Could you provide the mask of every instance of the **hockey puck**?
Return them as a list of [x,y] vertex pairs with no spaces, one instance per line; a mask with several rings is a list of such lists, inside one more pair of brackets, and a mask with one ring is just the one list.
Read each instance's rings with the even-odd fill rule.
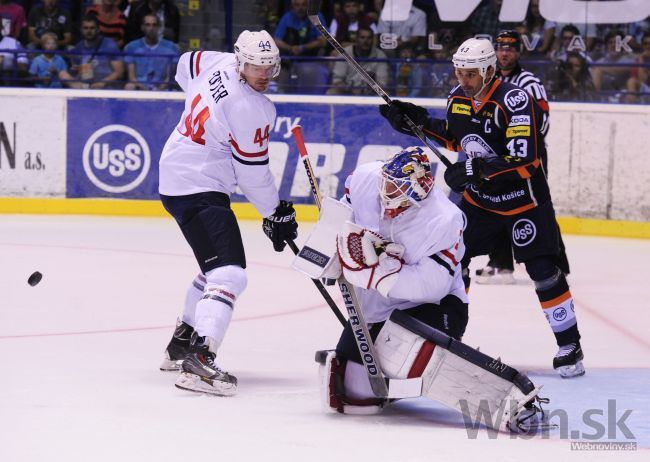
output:
[[36,271],[28,278],[28,283],[31,287],[35,286],[40,282],[42,278],[42,274],[40,272]]

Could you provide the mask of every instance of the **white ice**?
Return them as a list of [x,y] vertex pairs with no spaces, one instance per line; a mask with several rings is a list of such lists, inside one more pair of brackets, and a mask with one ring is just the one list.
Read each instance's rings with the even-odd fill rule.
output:
[[[186,287],[197,271],[191,252],[171,219],[0,215],[0,357],[3,363],[0,378],[0,462],[37,461],[176,461],[209,460],[331,461],[356,459],[361,461],[566,460],[650,460],[650,360],[650,285],[648,269],[650,241],[565,236],[572,269],[570,280],[583,341],[587,374],[581,378],[562,381],[550,368],[556,345],[524,271],[517,268],[518,286],[472,286],[470,320],[464,341],[528,373],[533,381],[544,386],[542,395],[551,398],[550,409],[568,416],[568,424],[544,437],[528,439],[491,434],[484,427],[473,436],[457,413],[424,399],[399,400],[378,416],[358,417],[321,413],[314,351],[334,347],[342,329],[309,280],[290,269],[291,252],[274,253],[258,222],[241,223],[249,262],[249,287],[236,306],[233,321],[218,357],[221,365],[239,378],[239,394],[231,398],[208,397],[175,389],[175,374],[159,372],[158,366],[180,310]],[[622,417],[631,410],[624,422],[634,439],[613,424],[596,442],[636,441],[636,452],[572,451],[569,436],[587,442],[596,429],[582,421],[585,415],[604,427]],[[28,276],[38,269],[45,277],[35,288],[26,284]],[[474,269],[486,262],[477,258]]]

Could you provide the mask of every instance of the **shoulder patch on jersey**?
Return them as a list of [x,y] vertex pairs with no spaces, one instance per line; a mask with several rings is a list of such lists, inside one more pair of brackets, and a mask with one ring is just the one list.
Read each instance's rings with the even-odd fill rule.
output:
[[479,157],[488,158],[497,157],[497,155],[494,151],[485,140],[478,135],[474,134],[471,134],[464,137],[460,142],[462,149],[467,153],[469,157],[474,158]]
[[510,111],[514,112],[519,111],[525,108],[528,104],[529,99],[527,94],[524,90],[520,89],[512,89],[505,94],[504,101],[506,106]]
[[531,122],[530,116],[524,115],[513,115],[513,116],[510,121],[509,125],[510,127],[517,126],[529,126]]
[[466,104],[463,104],[455,103],[453,104],[452,105],[452,113],[457,114],[467,115],[471,115],[471,106]]
[[531,131],[530,126],[523,126],[519,127],[509,127],[506,131],[506,136],[507,138],[511,138],[521,136],[530,136]]

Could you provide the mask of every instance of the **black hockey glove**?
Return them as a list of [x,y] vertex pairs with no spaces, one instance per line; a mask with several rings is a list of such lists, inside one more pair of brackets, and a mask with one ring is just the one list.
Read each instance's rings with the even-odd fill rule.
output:
[[297,231],[298,225],[296,221],[296,213],[292,202],[281,200],[276,209],[274,214],[263,219],[263,230],[267,237],[272,241],[275,252],[282,252],[286,245],[286,240],[293,240],[297,238]]
[[426,109],[408,102],[403,102],[399,100],[392,100],[391,105],[385,104],[379,106],[380,114],[389,121],[390,125],[396,130],[407,135],[415,136],[404,119],[405,114],[414,122],[416,126],[425,126],[429,119],[429,115]]
[[445,181],[452,191],[458,193],[462,193],[468,184],[480,185],[482,178],[482,167],[483,161],[479,158],[473,158],[465,161],[456,163],[447,168],[444,174]]

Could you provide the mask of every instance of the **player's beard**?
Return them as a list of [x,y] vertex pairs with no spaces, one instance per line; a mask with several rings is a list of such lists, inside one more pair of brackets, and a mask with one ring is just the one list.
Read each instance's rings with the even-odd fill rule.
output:
[[267,79],[265,80],[260,80],[256,81],[255,89],[260,92],[263,92],[267,90],[270,82],[271,81]]

